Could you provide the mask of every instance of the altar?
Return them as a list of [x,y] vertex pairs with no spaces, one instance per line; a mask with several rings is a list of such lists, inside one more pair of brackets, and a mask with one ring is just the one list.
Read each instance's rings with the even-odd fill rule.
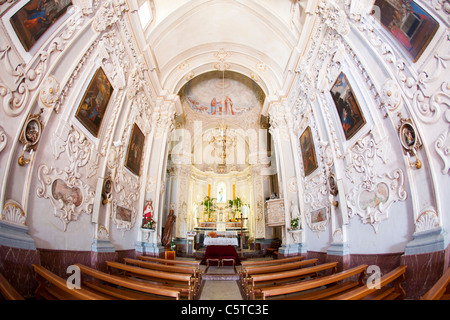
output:
[[223,246],[226,245],[238,246],[238,239],[234,237],[210,237],[208,236],[204,238],[204,246],[217,245]]

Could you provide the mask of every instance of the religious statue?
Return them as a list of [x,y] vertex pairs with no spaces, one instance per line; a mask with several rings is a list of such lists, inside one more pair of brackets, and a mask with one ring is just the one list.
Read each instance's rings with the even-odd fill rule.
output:
[[176,218],[175,214],[174,216],[174,211],[175,210],[171,209],[167,218],[167,221],[165,226],[163,235],[162,240],[162,245],[165,247],[169,247],[171,246],[172,238],[173,228]]
[[153,219],[153,213],[152,200],[149,200],[144,208],[144,213],[142,223],[142,228],[145,228],[152,229],[154,223],[155,223]]

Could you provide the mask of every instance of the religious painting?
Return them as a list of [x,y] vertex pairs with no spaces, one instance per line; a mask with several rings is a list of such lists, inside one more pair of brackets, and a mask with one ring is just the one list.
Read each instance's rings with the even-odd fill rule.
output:
[[19,140],[26,146],[28,150],[36,150],[37,144],[39,141],[42,133],[43,125],[40,119],[40,114],[30,114],[27,118],[22,130]]
[[334,172],[331,172],[329,176],[329,182],[330,194],[334,196],[336,196],[338,193],[338,189],[336,180],[336,176],[335,176]]
[[300,144],[303,162],[304,172],[305,176],[307,176],[313,172],[318,167],[315,150],[314,144],[310,127],[308,126],[303,133],[300,138]]
[[311,212],[310,220],[311,218],[311,224],[315,224],[323,222],[327,220],[327,209],[325,208],[321,208],[321,209]]
[[133,215],[132,211],[126,208],[119,206],[117,206],[115,212],[115,220],[117,220],[125,222],[131,222],[132,220],[132,215]]
[[401,141],[402,146],[405,150],[406,151],[414,151],[413,149],[418,147],[419,143],[420,144],[415,128],[410,120],[406,120],[402,119],[401,124],[398,131],[399,131],[400,143]]
[[140,176],[140,171],[141,161],[143,152],[145,137],[141,130],[139,128],[136,122],[133,126],[128,146],[127,154],[126,158],[125,167],[129,169],[133,174]]
[[262,107],[265,97],[264,93],[256,82],[236,72],[225,72],[213,71],[201,75],[190,80],[181,90],[181,100],[183,105],[197,113],[212,116],[238,116],[247,113],[256,107],[258,109]]
[[79,207],[82,203],[83,198],[81,191],[78,187],[69,187],[64,181],[60,179],[56,179],[52,184],[52,188],[51,190],[53,198],[57,201],[62,203],[66,205],[68,204],[72,204],[76,207]]
[[61,16],[67,11],[68,7],[72,5],[72,1],[68,0],[32,0],[27,3],[10,18],[10,22],[25,50],[28,52],[32,47],[42,36],[58,19]]
[[110,200],[113,186],[113,182],[111,178],[111,177],[107,176],[104,180],[101,197],[102,195],[102,204],[107,204]]
[[417,61],[435,34],[439,26],[436,20],[413,1],[409,0],[376,0],[374,6],[374,16],[379,20],[381,24],[395,39],[412,59],[415,63]]
[[389,188],[387,184],[383,182],[377,184],[374,190],[361,192],[359,199],[359,206],[364,212],[368,208],[376,208],[381,205],[386,203],[389,198]]
[[90,82],[76,113],[76,117],[93,136],[98,137],[99,130],[105,114],[107,106],[113,92],[113,88],[101,67],[96,72]]
[[346,140],[351,139],[365,123],[365,119],[361,111],[359,104],[349,83],[345,75],[342,71],[330,91],[335,104]]

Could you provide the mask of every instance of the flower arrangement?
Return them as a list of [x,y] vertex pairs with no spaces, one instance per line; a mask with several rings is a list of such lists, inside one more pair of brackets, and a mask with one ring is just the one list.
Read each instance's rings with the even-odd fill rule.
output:
[[217,238],[217,236],[216,232],[212,231],[208,233],[208,236],[212,238]]
[[149,212],[145,214],[142,221],[142,228],[149,229],[153,229],[153,227],[156,223],[153,219],[151,213]]
[[292,230],[297,230],[299,227],[299,219],[298,217],[291,220],[291,226]]

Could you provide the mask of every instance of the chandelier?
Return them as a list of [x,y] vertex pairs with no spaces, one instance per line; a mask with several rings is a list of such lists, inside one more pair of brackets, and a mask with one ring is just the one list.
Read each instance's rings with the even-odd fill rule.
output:
[[[216,152],[216,156],[220,157],[220,162],[218,163],[217,170],[218,173],[226,173],[226,160],[227,156],[232,149],[235,145],[236,141],[236,135],[234,131],[228,128],[223,117],[223,112],[221,111],[217,114],[219,114],[219,120],[217,125],[210,133],[208,139],[209,144],[213,146],[213,147]],[[227,100],[225,99],[229,99],[227,95],[225,95],[225,82],[224,77],[225,69],[222,69],[222,99],[218,103],[222,106],[219,110],[226,106]]]
[[212,131],[210,134],[209,141],[208,141],[214,148],[216,152],[216,155],[220,157],[220,161],[219,165],[226,165],[226,158],[230,150],[235,146],[236,140],[236,136],[234,132],[228,128],[226,124],[220,122]]

